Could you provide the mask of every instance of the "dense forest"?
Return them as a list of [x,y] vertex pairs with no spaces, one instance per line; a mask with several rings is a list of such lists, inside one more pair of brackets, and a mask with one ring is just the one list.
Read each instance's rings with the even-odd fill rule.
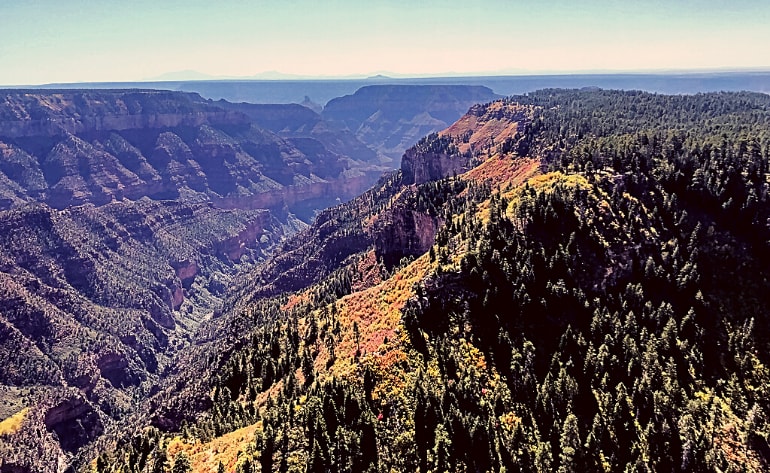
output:
[[[468,159],[478,167],[467,173],[414,185],[399,171],[356,200],[322,213],[315,224],[285,245],[285,252],[243,281],[226,314],[200,330],[197,347],[150,404],[136,431],[107,444],[88,468],[95,472],[422,471],[766,471],[770,466],[770,358],[770,207],[768,203],[768,161],[770,157],[770,96],[735,92],[673,97],[639,92],[545,90],[476,107],[470,128],[454,136],[452,128],[420,142],[425,159]],[[394,253],[394,245],[410,238],[383,239],[381,228],[418,234],[434,225],[432,245]],[[290,284],[280,285],[289,254],[308,271],[287,275]],[[414,228],[400,227],[406,211]]]

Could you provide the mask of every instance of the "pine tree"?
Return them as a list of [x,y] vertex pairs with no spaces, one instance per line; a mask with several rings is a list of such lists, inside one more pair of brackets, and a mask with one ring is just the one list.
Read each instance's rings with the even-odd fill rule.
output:
[[580,445],[580,438],[577,418],[573,413],[569,413],[564,422],[560,439],[561,455],[560,453],[558,473],[566,473],[581,472],[579,465],[578,460]]
[[167,453],[165,448],[159,448],[155,455],[154,465],[153,466],[152,473],[165,473],[168,463]]
[[190,460],[185,452],[179,452],[174,459],[174,463],[172,468],[171,473],[188,473],[192,471]]

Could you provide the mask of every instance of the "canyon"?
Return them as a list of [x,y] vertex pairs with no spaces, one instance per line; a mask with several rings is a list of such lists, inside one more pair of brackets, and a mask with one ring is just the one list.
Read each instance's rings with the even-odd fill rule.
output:
[[[8,90],[0,93],[0,348],[5,361],[0,369],[0,419],[26,412],[21,430],[1,446],[0,472],[25,470],[24,464],[58,471],[81,462],[103,435],[115,430],[136,409],[136,402],[157,392],[168,374],[178,369],[178,357],[196,337],[225,312],[241,279],[269,257],[284,240],[304,228],[325,208],[355,198],[394,167],[393,158],[380,151],[376,142],[361,141],[354,122],[334,121],[299,104],[262,105],[208,100],[195,93],[154,90]],[[435,92],[383,89],[371,103],[378,107]],[[389,230],[382,228],[366,238],[387,239]],[[450,91],[471,104],[462,87]],[[406,109],[405,121],[415,113],[431,113],[426,110]],[[422,251],[432,237],[427,235],[417,243]],[[465,111],[455,103],[451,112],[459,116]],[[392,218],[413,221],[408,212]],[[345,253],[350,239],[339,242]],[[397,254],[398,241],[389,244]]]

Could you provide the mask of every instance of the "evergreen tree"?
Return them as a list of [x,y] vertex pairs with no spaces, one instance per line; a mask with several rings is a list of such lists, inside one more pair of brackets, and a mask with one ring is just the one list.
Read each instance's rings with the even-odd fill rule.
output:
[[174,462],[170,473],[188,473],[192,471],[191,463],[186,453],[180,451],[174,458]]

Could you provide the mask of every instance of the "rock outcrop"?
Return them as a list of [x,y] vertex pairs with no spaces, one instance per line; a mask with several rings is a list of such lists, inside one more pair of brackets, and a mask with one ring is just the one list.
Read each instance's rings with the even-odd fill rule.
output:
[[248,119],[243,115],[206,104],[197,94],[152,90],[118,91],[21,91],[6,91],[4,100],[0,101],[0,136],[15,138],[66,136],[108,131],[120,131],[142,129],[164,129],[182,127],[197,127],[207,123],[216,126],[248,125]]
[[419,184],[465,173],[486,158],[496,153],[518,152],[518,147],[523,146],[517,133],[530,122],[531,110],[518,105],[501,101],[496,101],[486,104],[474,105],[466,114],[451,126],[441,132],[428,135],[404,153],[401,164],[401,169],[404,183]]
[[438,219],[425,213],[404,208],[396,208],[384,213],[380,217],[372,230],[376,252],[386,264],[394,264],[404,257],[410,257],[422,255],[433,245],[437,231],[442,222]]
[[98,437],[105,430],[100,417],[92,405],[86,400],[77,396],[73,396],[64,400],[47,411],[44,418],[44,425],[49,432],[55,432],[64,451],[71,453],[76,452],[79,448]]
[[470,169],[471,161],[471,154],[463,155],[458,153],[444,152],[426,152],[411,148],[405,152],[402,161],[401,168],[404,178],[405,183],[414,184],[419,184],[452,176],[462,174]]
[[360,88],[355,94],[337,98],[328,102],[322,114],[324,118],[350,130],[363,142],[382,154],[391,158],[395,168],[404,151],[425,135],[444,129],[461,117],[472,105],[482,102],[488,102],[499,97],[491,90],[481,86],[449,85],[373,85]]
[[[260,200],[275,208],[298,206],[298,212],[309,218],[314,210],[351,197],[350,193],[336,193],[331,190],[349,178],[365,181],[360,190],[372,184],[385,169],[378,164],[376,154],[351,135],[320,125],[320,116],[297,104],[298,110],[255,110],[246,104],[212,103],[195,94],[160,91],[75,91],[6,91],[0,99],[0,209],[16,207],[25,203],[42,201],[58,209],[89,203],[101,205],[126,199],[192,199],[196,201],[238,200],[262,194],[270,195]],[[252,115],[276,129],[283,115],[291,124],[299,120],[308,123],[281,137],[257,124]],[[288,187],[288,200],[281,199],[282,191]]]

